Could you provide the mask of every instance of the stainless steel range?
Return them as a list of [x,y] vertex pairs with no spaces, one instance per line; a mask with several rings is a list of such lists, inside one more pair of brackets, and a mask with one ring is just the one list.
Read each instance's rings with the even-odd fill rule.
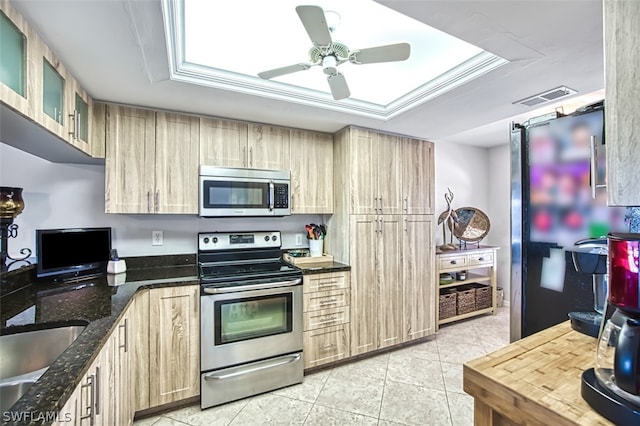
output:
[[302,275],[300,270],[290,266],[281,260],[281,236],[279,232],[209,233],[198,233],[198,259],[201,287],[201,408],[206,408],[260,393],[301,382],[303,377]]

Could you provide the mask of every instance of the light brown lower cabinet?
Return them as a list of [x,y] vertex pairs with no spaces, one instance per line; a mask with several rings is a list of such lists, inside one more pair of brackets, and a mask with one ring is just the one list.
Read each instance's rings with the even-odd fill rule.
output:
[[318,366],[350,357],[350,303],[349,272],[334,272],[320,274],[304,275],[303,280],[303,333],[304,367],[309,368]]
[[192,285],[151,289],[149,293],[149,342],[150,356],[148,360],[149,376],[149,386],[150,408],[200,395],[200,346],[199,342],[200,324],[199,308],[200,304],[199,285]]
[[132,424],[135,412],[199,395],[199,328],[199,285],[190,285],[143,290],[137,293],[129,306],[113,329],[85,376],[59,412],[55,425],[87,425],[124,426]]

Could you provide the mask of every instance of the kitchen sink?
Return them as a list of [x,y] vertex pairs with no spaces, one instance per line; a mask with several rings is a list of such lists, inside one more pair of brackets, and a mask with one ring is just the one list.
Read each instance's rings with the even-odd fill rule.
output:
[[0,335],[0,413],[10,408],[47,369],[76,339],[87,325],[71,325]]
[[14,382],[6,382],[0,385],[0,412],[4,413],[10,409],[13,405],[29,388],[36,380],[19,380]]

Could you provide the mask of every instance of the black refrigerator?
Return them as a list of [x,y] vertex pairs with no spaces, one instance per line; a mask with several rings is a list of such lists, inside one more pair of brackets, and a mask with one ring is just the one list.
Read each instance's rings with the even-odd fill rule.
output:
[[608,232],[628,230],[625,220],[625,209],[620,207],[608,207],[606,203],[604,119],[604,101],[584,107],[571,115],[563,115],[557,112],[530,119],[523,124],[511,123],[511,308],[511,341],[517,340],[569,319],[568,313],[576,311],[593,312],[594,301],[592,276],[575,271],[570,251],[564,250],[582,239],[606,237]]

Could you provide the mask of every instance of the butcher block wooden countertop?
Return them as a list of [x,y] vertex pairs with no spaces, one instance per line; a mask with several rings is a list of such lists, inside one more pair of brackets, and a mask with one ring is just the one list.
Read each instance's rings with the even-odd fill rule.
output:
[[518,341],[490,354],[466,363],[463,368],[464,391],[474,397],[474,425],[608,425],[612,424],[593,410],[582,398],[580,394],[582,372],[594,366],[596,349],[596,339],[574,331],[568,321]]

